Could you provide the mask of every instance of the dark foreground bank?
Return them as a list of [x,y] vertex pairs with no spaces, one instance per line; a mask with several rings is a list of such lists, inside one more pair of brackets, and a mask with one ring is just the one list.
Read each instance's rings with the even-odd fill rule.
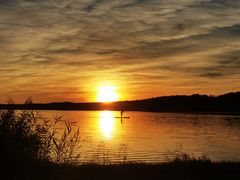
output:
[[1,175],[0,179],[8,179],[45,180],[70,180],[87,179],[85,180],[93,179],[100,180],[98,179],[113,180],[144,179],[148,180],[153,179],[159,179],[170,180],[175,179],[179,180],[194,179],[200,180],[201,179],[207,180],[206,179],[216,180],[223,179],[240,180],[240,163],[224,163],[202,162],[192,162],[174,162],[158,164],[146,164],[142,163],[113,165],[100,165],[92,164],[77,166],[65,165],[67,166],[45,163],[37,163],[21,166],[16,166],[14,165],[1,167]]

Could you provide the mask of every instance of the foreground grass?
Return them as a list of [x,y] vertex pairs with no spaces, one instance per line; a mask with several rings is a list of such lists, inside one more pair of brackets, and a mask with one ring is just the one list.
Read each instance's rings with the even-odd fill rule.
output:
[[28,164],[24,164],[24,166],[18,165],[12,165],[1,167],[1,174],[0,179],[21,179],[48,180],[52,180],[56,179],[59,180],[98,179],[112,179],[116,180],[141,179],[161,179],[168,180],[176,179],[180,180],[185,179],[232,179],[240,179],[240,163],[235,162],[212,162],[208,161],[204,162],[200,161],[187,161],[185,162],[174,162],[153,164],[139,163],[129,163],[113,165],[107,165],[89,164],[77,166],[69,165],[60,165],[47,162],[36,162]]

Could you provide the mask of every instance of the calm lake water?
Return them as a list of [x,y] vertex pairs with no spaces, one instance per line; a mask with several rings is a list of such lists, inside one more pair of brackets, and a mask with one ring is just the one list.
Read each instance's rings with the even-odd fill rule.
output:
[[240,116],[218,115],[204,115],[172,113],[131,112],[125,112],[123,116],[128,116],[131,118],[122,120],[114,117],[120,116],[120,113],[115,111],[40,111],[41,114],[50,117],[63,115],[63,119],[76,121],[81,133],[83,143],[80,149],[82,161],[90,161],[92,155],[98,153],[100,156],[107,155],[110,160],[114,161],[115,158],[122,153],[130,161],[143,161],[147,162],[164,161],[166,152],[173,151],[183,151],[191,154],[197,156],[204,154],[213,160],[219,161],[226,160],[240,161]]

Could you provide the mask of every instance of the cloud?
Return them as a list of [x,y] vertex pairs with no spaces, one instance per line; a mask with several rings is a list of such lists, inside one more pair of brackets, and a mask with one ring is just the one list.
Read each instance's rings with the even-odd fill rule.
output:
[[208,77],[212,78],[213,76],[213,78],[216,77],[220,77],[224,76],[220,73],[216,72],[207,72],[209,73],[202,74],[200,75],[204,77]]
[[[87,95],[80,92],[86,92],[94,82],[103,80],[117,82],[132,86],[131,97],[135,98],[134,93],[141,97],[161,95],[163,87],[171,93],[190,93],[196,90],[207,93],[207,88],[211,87],[216,88],[215,94],[231,90],[240,90],[237,81],[239,75],[240,16],[239,12],[240,4],[239,0],[161,0],[126,0],[122,1],[114,0],[25,0],[0,0],[0,62],[1,66],[0,70],[5,82],[0,92],[0,96],[4,96],[10,87],[12,96],[16,88],[22,89],[25,84],[30,88],[31,95],[45,93],[49,99],[53,99],[54,89],[47,89],[53,85],[66,83],[62,88],[66,95],[72,92],[69,88],[78,88],[79,98],[86,96],[94,96],[90,93]],[[227,85],[222,90],[216,89],[223,82]],[[145,87],[149,88],[141,92],[140,86]],[[179,91],[175,91],[174,86],[178,87]],[[154,95],[152,88],[156,91]],[[187,87],[187,92],[183,89]]]

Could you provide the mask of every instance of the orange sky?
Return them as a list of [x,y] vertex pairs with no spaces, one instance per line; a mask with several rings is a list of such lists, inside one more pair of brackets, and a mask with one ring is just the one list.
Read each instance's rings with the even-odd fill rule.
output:
[[165,95],[182,94],[212,94],[216,95],[232,91],[240,91],[240,16],[239,12],[240,2],[232,0],[226,1],[186,0],[172,0],[168,1],[150,0],[139,1],[135,0],[116,1],[112,0],[74,0],[28,1],[24,0],[14,1],[2,0],[0,4],[0,74],[0,103],[5,103],[10,96],[18,103],[23,101],[31,96],[34,102],[71,101],[77,102],[96,101],[98,86],[109,85],[116,86],[120,100],[132,100]]

